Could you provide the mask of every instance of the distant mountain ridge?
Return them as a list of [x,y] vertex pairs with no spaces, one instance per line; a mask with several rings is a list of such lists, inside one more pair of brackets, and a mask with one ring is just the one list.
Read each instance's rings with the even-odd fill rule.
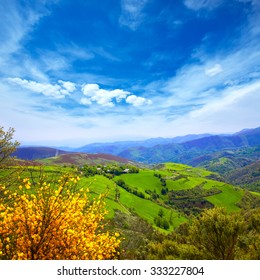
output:
[[164,145],[157,145],[151,148],[142,147],[132,148],[126,150],[120,153],[119,156],[125,157],[133,160],[148,163],[155,163],[171,161],[173,162],[189,164],[194,158],[205,155],[215,152],[220,151],[236,149],[246,147],[252,147],[260,145],[260,126],[259,128],[253,129],[244,130],[240,132],[233,134],[229,136],[223,135],[225,136],[218,135],[205,137],[182,143],[172,143]]
[[[172,162],[190,164],[197,158],[202,157],[217,152],[228,150],[235,150],[241,148],[260,146],[260,127],[253,129],[245,129],[231,135],[216,135],[204,134],[180,136],[173,138],[153,138],[141,141],[121,141],[109,143],[97,143],[89,144],[79,148],[73,149],[68,148],[68,151],[46,147],[20,147],[13,155],[26,160],[31,160],[56,156],[61,154],[76,153],[74,152],[97,154],[95,153],[109,154],[132,160],[150,164],[151,163]],[[252,162],[251,160],[248,164]]]
[[164,145],[172,143],[181,143],[192,140],[198,139],[209,136],[212,134],[189,134],[191,135],[179,136],[172,138],[161,138],[163,137],[152,138],[140,141],[121,141],[106,143],[94,143],[86,145],[76,149],[73,150],[79,152],[96,153],[107,153],[117,155],[127,149],[137,147],[145,147],[149,148],[153,147],[157,145]]

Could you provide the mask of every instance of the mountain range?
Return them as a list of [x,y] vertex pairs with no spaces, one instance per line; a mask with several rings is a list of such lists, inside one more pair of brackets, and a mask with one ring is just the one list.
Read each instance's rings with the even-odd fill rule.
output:
[[[160,137],[147,139],[142,141],[120,141],[109,143],[95,143],[86,145],[76,149],[73,150],[79,152],[96,153],[106,153],[111,154],[118,155],[124,151],[131,148],[142,147],[150,148],[155,146],[158,145],[164,145],[176,143],[182,143],[193,140],[200,139],[211,135],[209,134],[192,134],[184,136],[179,136],[172,138],[164,138]],[[72,151],[71,148],[70,151]]]
[[[241,149],[247,149],[253,147],[258,147],[260,144],[260,126],[259,128],[243,130],[240,132],[230,135],[215,135],[204,137],[197,139],[181,143],[171,143],[164,145],[157,145],[153,147],[135,147],[127,149],[124,151],[119,153],[118,155],[132,160],[139,161],[146,163],[153,163],[166,162],[170,161],[180,163],[190,164],[198,157],[220,151],[225,151],[230,150],[235,152]],[[259,157],[259,149],[255,148],[256,157]]]
[[[235,165],[240,165],[244,166],[260,159],[260,127],[253,129],[245,129],[231,135],[211,135],[207,134],[189,135],[172,138],[153,138],[142,141],[126,141],[107,143],[97,143],[89,144],[79,148],[68,148],[64,149],[45,147],[19,147],[13,155],[21,159],[32,160],[57,156],[58,155],[70,153],[109,154],[134,161],[150,164],[165,162],[172,162],[189,164],[195,166],[205,166],[209,162],[215,162],[220,158],[226,157],[230,160],[236,161]],[[247,159],[243,160],[244,156]]]

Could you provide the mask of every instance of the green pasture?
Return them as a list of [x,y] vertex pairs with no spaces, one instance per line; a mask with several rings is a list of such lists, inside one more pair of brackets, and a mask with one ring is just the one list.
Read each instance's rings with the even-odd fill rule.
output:
[[[116,190],[115,192],[116,187],[115,182],[101,175],[95,175],[97,176],[86,178],[82,178],[80,182],[81,187],[89,188],[91,197],[96,197],[102,193],[106,193],[106,200],[107,209],[109,212],[108,218],[113,218],[114,210],[118,209],[122,211],[130,214],[131,210],[154,226],[154,218],[157,216],[160,209],[164,209],[165,217],[168,221],[172,220],[171,226],[171,230],[183,222],[186,221],[186,218],[173,209],[168,209],[159,205],[156,203],[146,199],[142,199],[128,192],[121,187],[117,187],[119,191],[120,195],[119,202],[115,201]],[[134,176],[134,183],[139,174],[128,174],[119,176],[129,177]],[[157,178],[152,175],[155,179],[159,179],[158,178]]]
[[[171,230],[183,222],[187,220],[183,215],[176,211],[162,204],[166,197],[161,195],[162,186],[159,178],[154,176],[155,173],[160,174],[166,179],[166,185],[169,191],[174,190],[187,190],[199,185],[203,186],[204,189],[209,189],[215,187],[223,192],[205,198],[216,206],[225,208],[230,212],[240,211],[240,208],[235,204],[242,199],[244,192],[242,189],[220,182],[205,178],[205,177],[213,173],[199,168],[193,168],[187,165],[170,163],[165,163],[161,169],[154,170],[146,169],[140,169],[139,173],[125,174],[116,177],[112,180],[102,175],[96,175],[88,178],[80,175],[81,179],[78,184],[79,188],[89,189],[89,194],[91,198],[96,198],[101,194],[105,194],[106,209],[108,210],[107,218],[113,218],[115,209],[130,214],[132,211],[151,224],[155,226],[154,222],[154,218],[158,216],[159,210],[163,209],[167,221],[170,222]],[[79,175],[76,169],[71,167],[53,166],[31,166],[27,167],[13,167],[0,171],[0,179],[16,171],[22,178],[31,177],[36,183],[40,173],[42,170],[46,177],[46,181],[50,181],[53,179],[58,179],[62,174],[69,173]],[[145,193],[146,190],[154,191],[162,197],[156,202],[151,200],[141,198],[116,185],[118,179],[124,180],[127,185],[145,194],[147,199],[151,196]],[[119,200],[116,202],[116,188],[120,195]],[[253,194],[260,196],[260,193]],[[12,187],[16,187],[15,183]]]
[[194,177],[186,177],[188,178],[183,178],[176,180],[172,179],[168,180],[166,180],[166,184],[169,190],[185,190],[193,188],[198,185],[205,181],[205,179],[204,178]]
[[221,186],[216,187],[222,191],[223,192],[206,198],[209,202],[213,203],[214,205],[218,207],[222,207],[226,208],[228,212],[235,212],[240,210],[240,208],[235,204],[238,202],[243,198],[244,192],[243,190],[238,188],[234,188],[233,186],[225,184],[221,184],[223,185]]
[[169,221],[172,214],[172,222],[170,230],[176,227],[187,220],[185,217],[172,209],[169,209],[161,206],[149,200],[143,199],[131,194],[124,190],[125,189],[120,188],[120,192],[121,194],[120,198],[120,202],[125,206],[129,208],[137,214],[142,218],[147,221],[151,224],[154,225],[154,219],[158,214],[160,209],[162,209],[163,210],[165,214],[165,218]]
[[140,191],[151,190],[151,191],[155,190],[160,193],[161,189],[161,184],[159,178],[155,177],[154,175],[154,171],[148,170],[140,170],[140,172],[139,173],[127,174],[123,174],[119,176],[115,177],[115,181],[119,179],[120,178],[125,181],[126,184],[133,188],[137,188],[139,192]]
[[191,176],[195,176],[204,177],[208,176],[213,173],[211,172],[200,168],[196,168],[183,164],[169,163],[165,163],[164,166],[164,170],[165,168],[168,172],[172,172],[173,176],[175,173],[175,175],[180,173],[184,175]]

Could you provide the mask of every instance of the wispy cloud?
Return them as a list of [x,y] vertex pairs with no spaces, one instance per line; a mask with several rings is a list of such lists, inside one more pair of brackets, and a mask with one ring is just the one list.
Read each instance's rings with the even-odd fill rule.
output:
[[185,0],[184,3],[188,8],[193,10],[208,9],[213,9],[217,7],[223,3],[223,0]]
[[[252,81],[254,82],[238,86],[229,87],[222,92],[223,98],[215,98],[209,101],[199,109],[194,110],[189,113],[178,118],[169,125],[177,127],[180,129],[190,131],[191,133],[195,132],[199,133],[200,132],[207,131],[211,133],[227,133],[239,131],[242,128],[253,128],[259,126],[259,112],[258,105],[260,101],[259,99],[260,81]],[[251,127],[247,127],[249,123]]]
[[25,76],[37,79],[43,81],[48,81],[48,77],[46,73],[46,68],[58,67],[58,63],[53,62],[52,67],[51,67],[51,63],[46,61],[45,67],[40,67],[40,62],[33,59],[30,54],[28,54],[25,46],[32,37],[32,34],[43,17],[50,16],[52,4],[56,4],[60,0],[51,0],[47,2],[45,1],[22,2],[17,0],[11,0],[9,1],[0,1],[0,42],[1,40],[0,49],[0,74],[5,77],[16,76]]
[[19,78],[8,78],[7,80],[8,82],[21,87],[35,93],[40,93],[46,96],[50,96],[56,98],[64,98],[67,94],[68,96],[71,92],[75,91],[76,87],[74,83],[62,81],[63,80],[59,80],[57,84],[38,83],[38,82],[28,80]]
[[[32,8],[29,4],[24,6],[20,1],[11,0],[9,1],[0,1],[0,9],[1,13],[0,22],[1,27],[0,32],[0,39],[1,43],[0,48],[0,65],[6,62],[9,58],[9,56],[19,50],[22,46],[22,42],[28,35],[43,16],[47,15],[49,11],[45,8],[44,4],[42,4],[36,0]],[[50,1],[50,5],[53,1]]]
[[[259,66],[260,2],[256,0],[233,0],[232,5],[223,0],[193,0],[169,1],[127,0],[121,0],[115,8],[106,4],[100,8],[94,0],[85,5],[82,1],[78,1],[73,15],[69,10],[74,4],[69,1],[60,1],[58,9],[52,9],[51,1],[26,1],[12,0],[0,2],[0,71],[1,119],[2,125],[16,127],[23,141],[27,140],[57,142],[73,138],[74,143],[105,139],[168,136],[191,133],[235,131],[248,126],[257,126],[259,122],[259,89],[260,71]],[[230,18],[220,18],[218,7],[226,8]],[[226,41],[222,35],[222,24],[228,36]],[[213,45],[218,40],[218,46]],[[48,21],[43,18],[49,16]],[[190,33],[194,26],[194,33]]]
[[119,22],[122,26],[125,26],[134,31],[135,31],[142,22],[144,18],[143,10],[148,1],[149,0],[121,0],[121,4],[122,12],[120,17]]
[[93,52],[92,51],[81,46],[81,47],[76,44],[73,42],[71,42],[71,43],[63,45],[58,44],[57,47],[57,52],[70,58],[70,60],[84,60],[84,61],[93,59],[95,56]]
[[209,68],[205,70],[205,74],[210,77],[212,77],[222,72],[223,72],[223,70],[220,64],[216,64],[211,68]]

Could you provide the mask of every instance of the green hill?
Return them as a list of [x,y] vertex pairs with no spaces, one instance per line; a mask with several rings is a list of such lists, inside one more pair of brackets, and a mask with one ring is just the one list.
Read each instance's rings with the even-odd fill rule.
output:
[[235,211],[239,211],[237,204],[242,198],[244,193],[243,190],[234,187],[228,184],[210,179],[214,173],[198,168],[193,168],[189,166],[180,164],[166,163],[158,169],[152,170],[140,170],[140,172],[136,174],[123,174],[114,178],[115,181],[122,185],[124,183],[124,188],[129,192],[153,201],[157,203],[169,206],[184,214],[194,214],[202,211],[203,209],[218,206],[226,208],[230,212]]
[[[245,198],[246,191],[230,184],[212,179],[218,176],[216,173],[199,168],[195,168],[184,164],[166,163],[157,165],[150,169],[133,167],[126,168],[127,165],[112,161],[112,163],[87,166],[87,165],[75,167],[64,167],[61,165],[45,166],[44,169],[47,177],[53,178],[65,172],[73,172],[81,177],[79,187],[85,189],[89,189],[90,196],[93,198],[106,193],[106,205],[108,212],[107,218],[111,220],[115,217],[115,212],[119,211],[129,216],[136,215],[147,222],[153,227],[165,232],[170,232],[181,224],[189,219],[191,215],[195,215],[200,213],[204,210],[216,206],[225,208],[229,212],[235,212],[240,211],[241,203],[246,200],[249,208],[252,199],[252,208],[257,204],[260,197],[253,193],[249,194],[255,198],[248,200],[248,194]],[[42,167],[38,166],[27,167],[27,171],[23,173],[23,176],[33,176],[34,180],[37,181],[37,175]],[[70,154],[70,157],[75,154]]]

